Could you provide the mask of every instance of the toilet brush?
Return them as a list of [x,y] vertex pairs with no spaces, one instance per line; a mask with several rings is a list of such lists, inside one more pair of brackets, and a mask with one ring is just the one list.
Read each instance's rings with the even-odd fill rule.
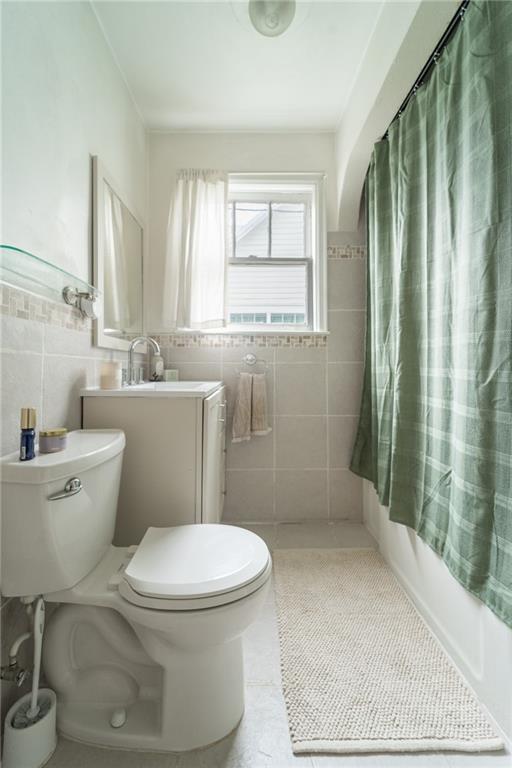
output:
[[25,706],[20,708],[16,713],[13,724],[15,728],[25,728],[46,714],[44,704],[38,702],[39,685],[41,661],[42,642],[45,619],[45,605],[42,598],[38,598],[33,615],[34,667],[33,668],[32,687],[30,700]]
[[45,607],[43,599],[39,598],[36,604],[33,621],[34,623],[33,635],[34,639],[34,662],[32,687],[30,707],[27,713],[27,717],[32,721],[37,717],[40,711],[37,698],[39,686],[41,661],[42,643],[45,619]]
[[51,689],[39,689],[42,644],[45,616],[45,606],[42,598],[38,598],[33,614],[34,666],[31,692],[20,699],[10,708],[5,718],[4,739],[2,761],[4,768],[40,768],[47,762],[55,749],[57,741],[56,732],[56,695]]

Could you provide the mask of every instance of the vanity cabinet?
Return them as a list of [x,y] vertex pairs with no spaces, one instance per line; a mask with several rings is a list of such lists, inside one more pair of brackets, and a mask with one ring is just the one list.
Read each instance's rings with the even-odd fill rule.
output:
[[138,544],[149,526],[162,527],[190,523],[215,523],[221,521],[225,492],[225,388],[219,384],[213,391],[193,395],[185,393],[168,393],[148,390],[147,396],[139,390],[131,396],[130,388],[116,392],[82,390],[82,423],[84,429],[119,428],[125,432],[126,438],[114,544],[120,546]]

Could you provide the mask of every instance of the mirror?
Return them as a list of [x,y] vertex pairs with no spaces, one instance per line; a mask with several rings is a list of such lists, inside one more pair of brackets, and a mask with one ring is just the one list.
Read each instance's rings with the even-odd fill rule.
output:
[[94,342],[97,346],[111,349],[128,350],[129,338],[143,333],[143,227],[140,220],[124,202],[115,183],[97,157],[93,157],[93,271],[94,283],[100,294],[97,320],[94,324]]

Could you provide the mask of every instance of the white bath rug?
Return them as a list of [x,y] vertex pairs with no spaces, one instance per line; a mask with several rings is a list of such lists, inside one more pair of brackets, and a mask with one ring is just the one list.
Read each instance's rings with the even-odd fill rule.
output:
[[426,626],[380,555],[375,550],[274,550],[274,559],[283,685],[293,750],[297,753],[312,752],[384,752],[438,750],[476,751],[501,749],[503,745],[476,699]]

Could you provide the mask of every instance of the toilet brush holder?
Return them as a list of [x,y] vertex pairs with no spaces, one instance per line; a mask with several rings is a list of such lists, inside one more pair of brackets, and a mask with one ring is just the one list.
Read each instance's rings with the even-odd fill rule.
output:
[[[5,719],[3,752],[2,757],[2,768],[41,768],[49,759],[57,746],[56,721],[56,714],[57,704],[55,692],[50,689],[43,688],[38,691],[37,699],[41,715],[32,722],[23,723],[26,718],[26,713],[30,706],[31,694],[27,694],[19,699],[9,710]],[[15,723],[22,725],[15,728]]]

